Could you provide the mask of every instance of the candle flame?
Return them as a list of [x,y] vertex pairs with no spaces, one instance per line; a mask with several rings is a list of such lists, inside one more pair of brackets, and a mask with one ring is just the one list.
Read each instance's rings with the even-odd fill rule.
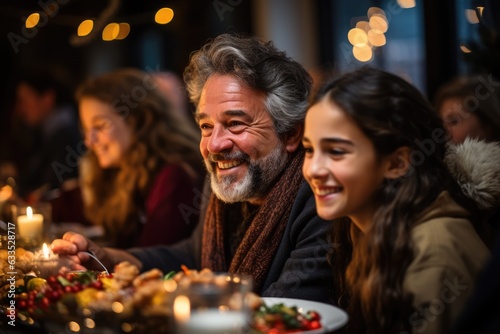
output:
[[190,302],[188,297],[183,295],[180,295],[175,298],[173,307],[174,311],[174,315],[175,317],[178,321],[183,323],[189,320],[190,316]]
[[49,259],[49,253],[50,251],[46,243],[44,243],[43,246],[43,255],[45,259]]
[[33,216],[33,211],[31,207],[29,205],[26,210],[27,218],[30,220],[32,220]]

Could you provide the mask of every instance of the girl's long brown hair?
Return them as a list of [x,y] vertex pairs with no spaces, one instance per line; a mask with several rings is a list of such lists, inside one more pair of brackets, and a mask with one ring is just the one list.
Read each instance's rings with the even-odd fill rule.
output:
[[133,239],[138,236],[140,214],[144,209],[145,198],[158,171],[167,164],[180,164],[195,180],[203,169],[201,156],[199,150],[199,132],[191,123],[181,118],[163,94],[158,89],[153,75],[137,69],[122,69],[89,79],[78,88],[76,95],[78,101],[84,98],[94,98],[111,105],[124,120],[132,131],[131,145],[123,158],[120,168],[104,169],[100,168],[95,154],[91,152],[82,159],[82,184],[86,215],[92,222],[103,225],[112,243],[126,247],[130,245]]
[[[340,306],[348,309],[350,320],[348,327],[350,332],[363,333],[398,333],[409,329],[409,317],[412,311],[412,296],[404,294],[403,281],[407,268],[414,258],[411,231],[416,222],[416,217],[433,202],[441,191],[449,189],[452,195],[461,193],[443,162],[446,138],[440,118],[426,99],[416,88],[398,76],[370,67],[365,67],[350,73],[345,74],[325,84],[319,91],[314,101],[326,99],[340,107],[360,128],[373,143],[379,157],[389,154],[400,147],[410,147],[412,159],[408,173],[396,180],[386,180],[378,191],[377,208],[372,224],[364,234],[347,218],[342,218],[335,222],[332,234],[334,247],[329,257],[336,277],[335,286]],[[463,198],[455,198],[460,203],[465,203]]]

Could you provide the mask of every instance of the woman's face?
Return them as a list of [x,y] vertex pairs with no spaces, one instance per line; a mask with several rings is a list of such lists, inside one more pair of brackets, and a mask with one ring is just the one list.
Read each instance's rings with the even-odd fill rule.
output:
[[365,136],[353,120],[348,117],[340,107],[323,99],[308,110],[305,122],[305,131],[303,141],[306,153],[303,169],[303,174],[313,191],[315,196],[317,212],[320,217],[327,220],[347,216],[363,230],[370,222],[375,209],[374,196],[384,180],[384,173],[389,164],[383,159],[378,159],[375,149],[369,138]]
[[481,124],[480,120],[475,113],[467,111],[463,106],[463,99],[459,98],[447,98],[442,104],[439,111],[445,127],[450,138],[449,139],[452,143],[457,144],[463,142],[468,137],[482,139],[486,139],[490,136],[489,129]]
[[99,165],[103,168],[108,168],[119,167],[124,154],[130,146],[131,136],[131,130],[122,117],[114,111],[110,104],[101,101],[93,98],[83,98],[79,104],[79,109],[80,119],[85,136],[85,143],[88,148],[94,152],[98,159]]

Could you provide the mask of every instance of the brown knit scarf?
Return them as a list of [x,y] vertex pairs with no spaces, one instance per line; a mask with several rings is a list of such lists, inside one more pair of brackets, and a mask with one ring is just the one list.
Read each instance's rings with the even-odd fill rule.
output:
[[209,268],[215,271],[228,271],[232,273],[248,274],[253,277],[254,291],[260,290],[272,261],[280,243],[290,215],[291,209],[298,191],[300,184],[303,179],[301,169],[304,157],[304,149],[299,149],[291,158],[289,165],[280,176],[267,196],[265,203],[261,206],[244,235],[243,239],[230,263],[228,269],[224,250],[229,238],[225,240],[224,233],[224,224],[238,224],[242,222],[224,222],[224,214],[226,205],[212,194],[207,209],[204,225],[204,231],[202,243],[202,268]]

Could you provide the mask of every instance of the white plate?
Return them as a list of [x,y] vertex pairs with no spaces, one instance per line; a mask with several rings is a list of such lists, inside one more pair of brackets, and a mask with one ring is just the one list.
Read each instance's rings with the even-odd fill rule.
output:
[[262,299],[266,305],[270,306],[281,303],[289,307],[297,306],[301,312],[306,312],[310,310],[315,310],[320,314],[322,327],[321,329],[301,332],[296,332],[298,333],[317,334],[330,332],[340,328],[346,324],[348,320],[348,316],[346,312],[339,308],[328,304],[312,301],[298,299],[266,297],[262,297]]

